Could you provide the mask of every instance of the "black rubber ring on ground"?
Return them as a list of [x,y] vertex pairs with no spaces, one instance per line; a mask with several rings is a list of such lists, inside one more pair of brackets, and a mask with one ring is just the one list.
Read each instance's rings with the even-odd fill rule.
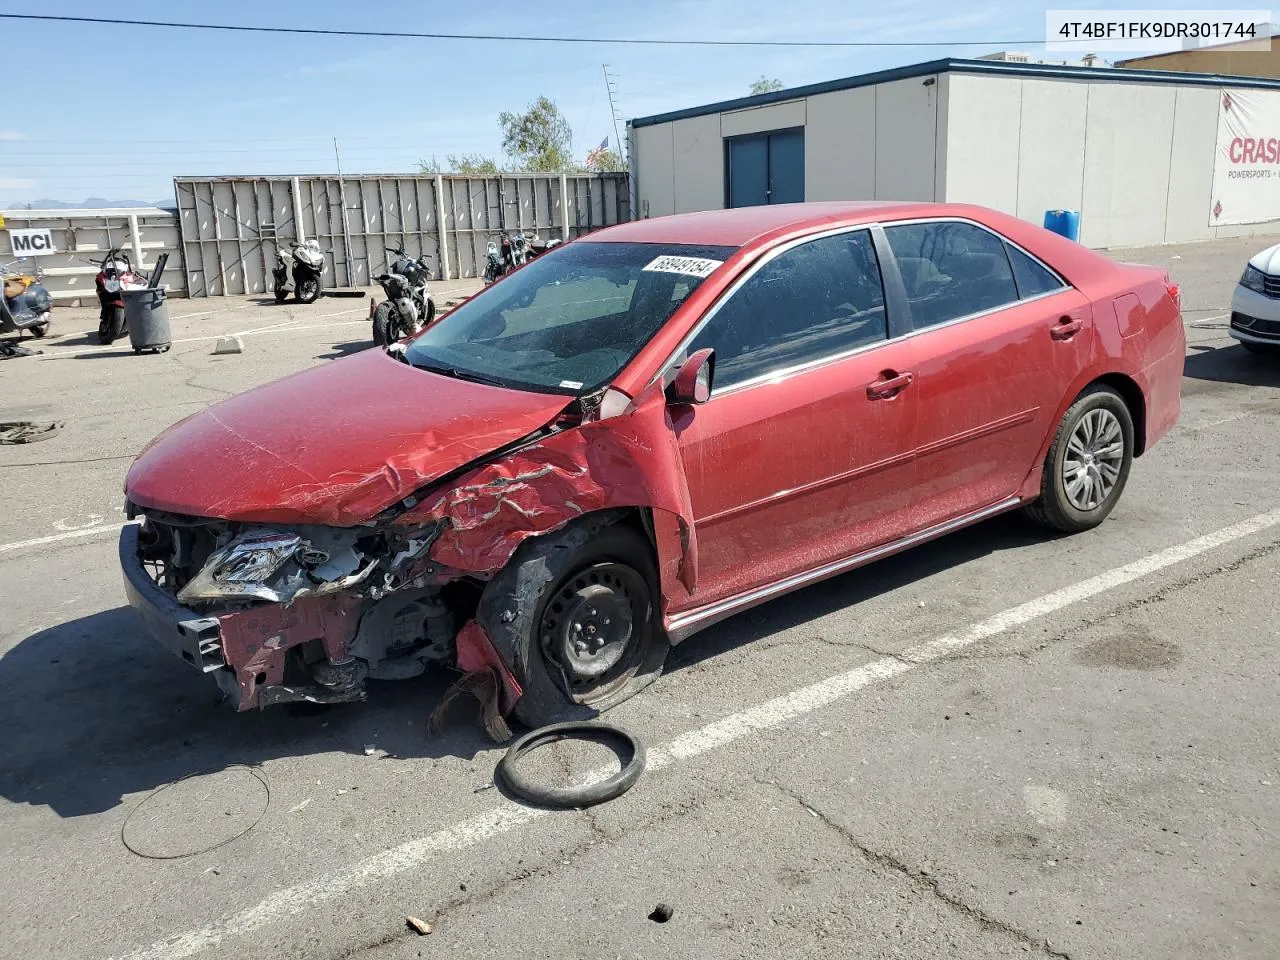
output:
[[[646,755],[644,747],[633,735],[618,727],[595,722],[576,721],[549,725],[530,732],[516,741],[497,766],[496,774],[511,793],[518,798],[540,807],[552,809],[575,809],[603,803],[621,796],[637,782],[645,767]],[[517,766],[520,759],[538,747],[570,738],[593,741],[614,749],[623,761],[622,770],[604,780],[581,787],[556,788],[534,783],[523,776]]]

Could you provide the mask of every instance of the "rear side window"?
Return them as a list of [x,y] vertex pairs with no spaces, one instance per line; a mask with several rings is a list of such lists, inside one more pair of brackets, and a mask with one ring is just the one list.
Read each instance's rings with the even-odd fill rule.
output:
[[986,230],[962,222],[940,221],[885,227],[885,233],[899,266],[910,307],[913,326],[918,329],[932,326],[1013,303],[1020,299],[1004,241]]
[[1005,243],[1006,251],[1010,261],[1020,298],[1025,299],[1038,296],[1064,288],[1065,284],[1055,275],[1035,260],[1011,244]]
[[783,252],[761,267],[717,310],[687,349],[691,352],[708,347],[715,350],[714,391],[762,376],[884,340],[888,337],[884,294],[879,266],[869,232],[861,230],[810,241]]

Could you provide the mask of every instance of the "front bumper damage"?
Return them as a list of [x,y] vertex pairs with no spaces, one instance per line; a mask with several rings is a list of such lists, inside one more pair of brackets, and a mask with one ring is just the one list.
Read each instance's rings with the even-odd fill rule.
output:
[[359,629],[361,599],[348,596],[302,598],[292,604],[266,604],[223,613],[203,614],[185,607],[153,581],[139,557],[139,526],[131,523],[122,529],[119,551],[127,598],[158,642],[189,665],[213,676],[224,696],[239,711],[290,701],[341,702],[363,699],[363,678],[353,666],[350,677],[332,676],[330,684],[285,682],[288,651],[314,641],[322,646],[330,664],[341,666],[352,662],[350,649]]
[[[418,490],[355,527],[282,528],[249,518],[175,518],[179,525],[220,524],[217,549],[198,555],[196,575],[162,585],[147,566],[148,534],[132,523],[121,532],[120,557],[129,601],[162,645],[193,667],[209,674],[239,711],[297,700],[328,703],[363,699],[366,679],[399,679],[416,675],[435,663],[470,672],[491,670],[502,683],[501,712],[508,713],[522,694],[510,653],[496,650],[486,631],[472,619],[476,605],[456,604],[447,591],[463,583],[477,596],[527,537],[548,533],[591,513],[642,509],[657,555],[664,610],[693,593],[698,572],[690,503],[671,418],[659,383],[611,417],[596,414],[564,428],[549,428],[517,447],[480,460],[444,479],[425,478]],[[295,561],[271,575],[269,589],[227,590],[239,570],[217,577],[218,564],[255,569],[234,546],[254,537],[260,550],[291,549],[289,542],[319,543],[315,536],[332,536],[323,549],[330,572],[323,577]],[[135,508],[152,519],[144,503]]]

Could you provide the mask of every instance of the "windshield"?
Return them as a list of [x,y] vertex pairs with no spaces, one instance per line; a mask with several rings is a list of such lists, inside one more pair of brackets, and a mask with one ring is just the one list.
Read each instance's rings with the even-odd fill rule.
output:
[[733,247],[578,241],[543,255],[444,316],[409,345],[404,357],[409,364],[453,376],[541,392],[581,394],[605,385],[630,361],[704,278],[733,253]]

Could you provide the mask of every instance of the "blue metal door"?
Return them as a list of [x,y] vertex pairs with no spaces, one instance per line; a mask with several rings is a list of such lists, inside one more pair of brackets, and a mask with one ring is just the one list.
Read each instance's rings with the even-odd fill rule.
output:
[[804,137],[802,129],[773,134],[768,137],[769,166],[768,203],[772,204],[798,202],[804,202]]
[[731,207],[797,202],[804,201],[804,137],[802,128],[731,139],[727,141],[727,165],[726,204]]
[[728,207],[739,207],[768,204],[768,171],[769,152],[767,137],[749,137],[729,141],[729,187]]

